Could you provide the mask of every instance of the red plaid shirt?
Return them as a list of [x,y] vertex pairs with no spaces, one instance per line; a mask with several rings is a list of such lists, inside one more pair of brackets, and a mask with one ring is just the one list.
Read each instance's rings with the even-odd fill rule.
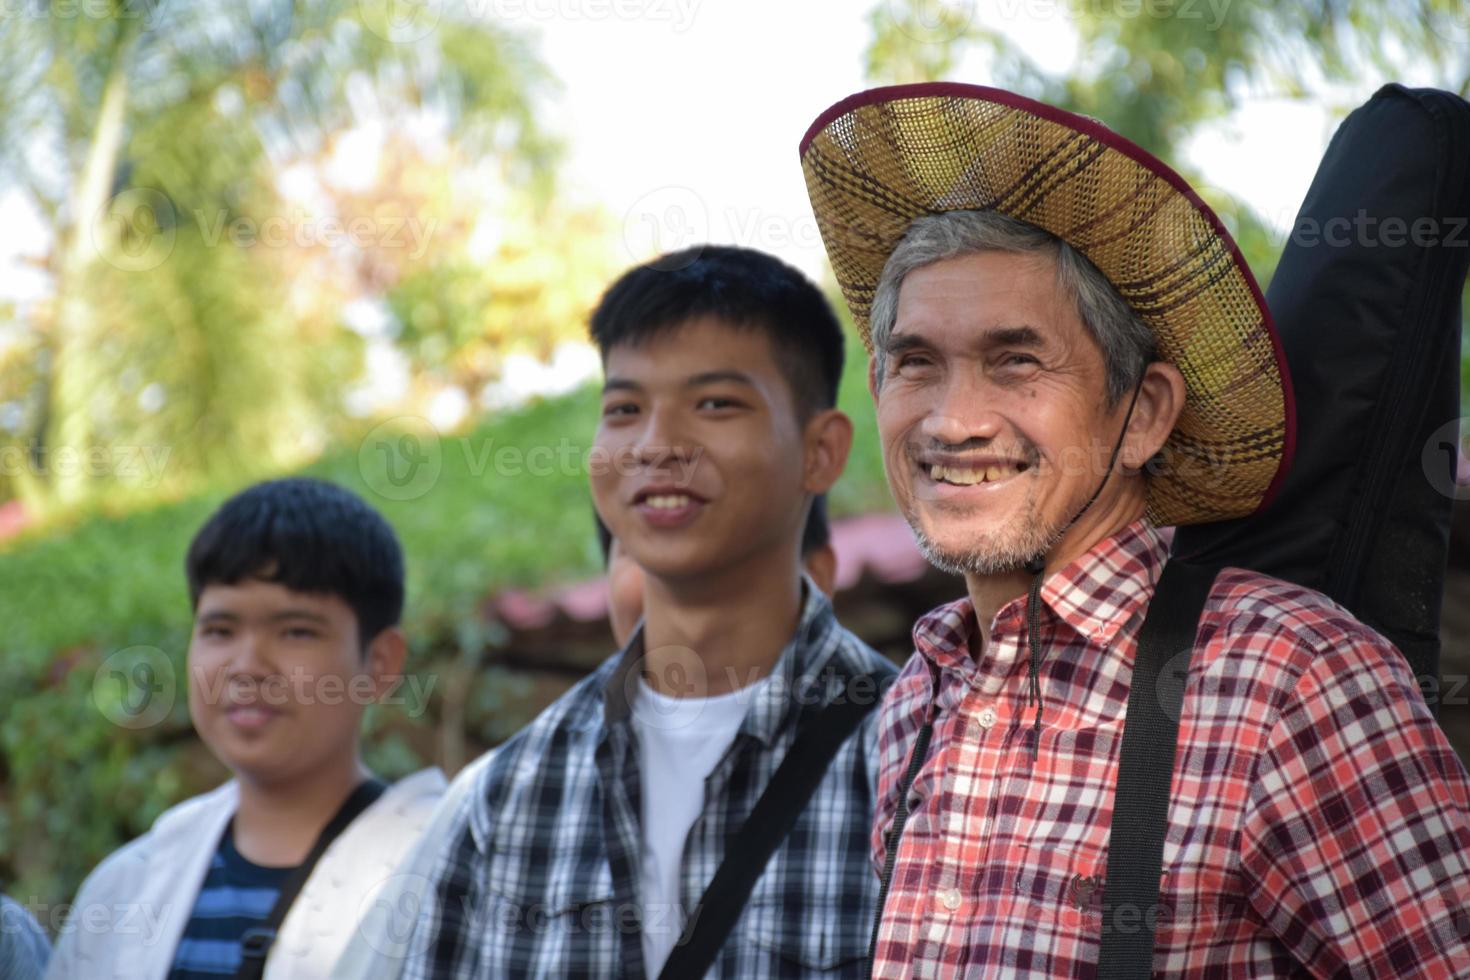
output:
[[[1206,605],[1185,692],[1164,862],[1154,969],[1165,976],[1470,977],[1470,779],[1433,719],[1406,663],[1391,644],[1318,592],[1234,568],[1221,573]],[[1139,520],[1048,577],[1041,591],[1043,727],[1035,766],[1027,743],[1034,709],[1028,706],[1024,595],[997,612],[980,663],[967,650],[977,619],[967,598],[937,609],[917,623],[914,654],[881,707],[879,810],[872,839],[876,867],[882,868],[899,786],[919,729],[933,713],[933,741],[910,795],[912,812],[900,844],[877,947],[874,977],[1090,977],[1095,974],[1115,775],[1138,630],[1167,551],[1156,530]]]

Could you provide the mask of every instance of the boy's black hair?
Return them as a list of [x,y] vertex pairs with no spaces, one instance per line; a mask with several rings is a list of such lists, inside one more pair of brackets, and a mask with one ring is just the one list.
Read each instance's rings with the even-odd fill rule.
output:
[[[803,532],[800,555],[804,559],[815,550],[830,545],[830,528],[828,520],[825,493],[814,496]],[[593,513],[597,536],[605,568],[609,561],[612,538],[611,533],[594,508]]]
[[804,529],[800,552],[803,560],[813,552],[830,544],[831,536],[827,513],[826,494],[818,494],[813,499]]
[[596,534],[602,556],[604,569],[610,564],[612,537],[610,530],[594,507],[593,514]]
[[758,330],[769,338],[774,356],[793,391],[799,419],[803,422],[816,412],[835,405],[844,357],[844,337],[835,313],[822,292],[798,270],[772,256],[755,250],[730,246],[703,245],[664,256],[627,271],[605,291],[591,317],[591,335],[605,362],[610,350],[620,345],[637,345],[703,315],[717,317],[736,328]]
[[289,478],[259,483],[228,499],[196,533],[184,561],[192,607],[196,609],[203,590],[211,584],[233,585],[251,579],[277,583],[292,591],[335,595],[351,607],[356,617],[362,649],[384,629],[399,623],[404,601],[404,560],[398,539],[386,520],[356,494],[329,482],[307,478]]

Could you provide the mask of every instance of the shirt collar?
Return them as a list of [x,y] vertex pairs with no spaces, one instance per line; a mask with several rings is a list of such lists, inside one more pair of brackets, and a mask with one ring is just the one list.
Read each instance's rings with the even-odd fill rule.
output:
[[[1040,591],[1043,606],[1078,633],[1097,645],[1105,645],[1148,603],[1167,555],[1167,545],[1158,531],[1142,517],[1099,542],[1082,555],[1047,576]],[[954,667],[960,659],[969,659],[969,639],[978,626],[976,614],[968,596],[940,607],[921,618],[914,628],[915,649],[936,668]],[[1024,593],[1004,605],[995,615],[994,634],[1023,631],[1026,597]]]
[[[833,658],[841,636],[829,598],[804,573],[802,606],[796,630],[776,661],[765,684],[753,685],[755,696],[741,724],[738,734],[748,734],[767,746],[809,704],[822,705],[831,695],[831,684],[824,688],[822,673]],[[632,698],[636,695],[639,677],[638,668],[644,656],[642,621],[617,656],[617,664],[603,690],[603,716],[607,729],[626,724],[630,718]],[[598,720],[593,716],[583,719],[588,728]]]

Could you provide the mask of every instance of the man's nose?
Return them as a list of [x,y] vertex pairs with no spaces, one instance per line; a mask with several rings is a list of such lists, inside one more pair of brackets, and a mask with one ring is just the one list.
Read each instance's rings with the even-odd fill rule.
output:
[[643,428],[634,447],[640,462],[649,465],[657,465],[688,458],[692,450],[681,414],[672,407],[656,407],[649,410],[647,423]]
[[1001,432],[1001,420],[991,403],[983,384],[961,376],[948,381],[931,411],[921,420],[920,430],[923,435],[936,442],[951,446],[961,445],[972,440],[987,441],[994,439]]
[[229,675],[248,677],[259,679],[269,676],[273,671],[268,638],[259,630],[246,628],[239,633],[232,647],[228,665]]

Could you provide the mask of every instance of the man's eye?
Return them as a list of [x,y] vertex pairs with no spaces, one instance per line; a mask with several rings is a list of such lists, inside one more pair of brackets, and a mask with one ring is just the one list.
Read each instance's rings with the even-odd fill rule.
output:
[[1034,364],[1039,363],[1036,359],[1030,355],[1022,354],[1008,354],[1003,358],[1003,363],[1007,365]]
[[314,629],[303,627],[292,627],[286,629],[285,634],[288,638],[297,639],[314,639],[318,638],[320,634]]
[[711,396],[701,399],[697,404],[696,408],[722,409],[738,407],[738,403],[728,398],[716,397]]
[[212,638],[223,638],[230,635],[229,630],[224,627],[215,625],[207,626],[201,628],[200,632],[202,636]]
[[907,369],[915,369],[929,366],[931,362],[929,358],[923,355],[913,354],[908,354],[899,358],[896,363],[896,369],[900,371]]
[[637,406],[630,403],[614,403],[605,406],[603,410],[604,417],[623,416],[635,414],[637,410]]

